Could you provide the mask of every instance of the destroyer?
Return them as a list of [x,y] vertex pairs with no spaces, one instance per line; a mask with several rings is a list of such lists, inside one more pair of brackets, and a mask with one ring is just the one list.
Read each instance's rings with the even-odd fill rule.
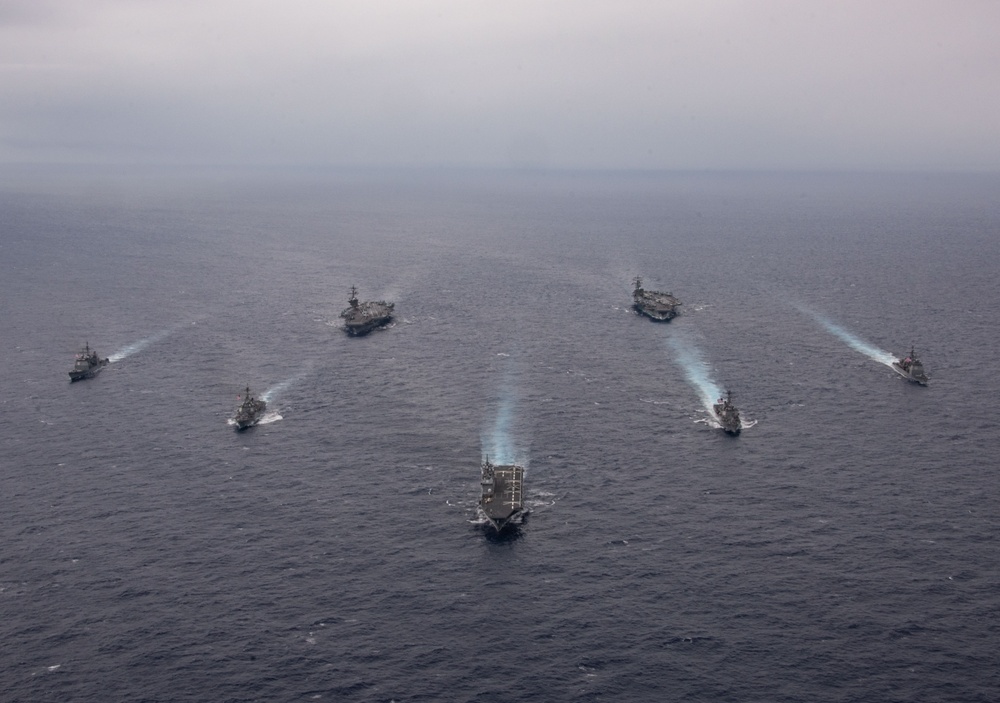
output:
[[892,362],[892,368],[909,380],[925,387],[929,380],[919,359],[915,355],[914,350],[911,346],[911,351],[909,355],[905,357]]
[[233,418],[237,430],[243,430],[257,424],[262,418],[266,410],[267,405],[266,401],[259,399],[255,399],[252,395],[248,386],[246,387],[244,397]]
[[83,349],[76,355],[73,369],[68,372],[72,382],[93,377],[110,363],[108,358],[100,358],[97,352],[90,349],[88,341]]
[[483,462],[481,483],[482,493],[479,504],[489,523],[498,534],[521,514],[523,509],[522,489],[524,468],[517,465],[493,465],[488,458]]
[[368,301],[360,303],[356,297],[357,289],[352,285],[349,302],[350,306],[341,313],[341,317],[345,319],[345,331],[352,336],[362,336],[386,324],[392,320],[394,309],[394,303],[388,303],[384,301]]
[[668,321],[672,319],[678,314],[677,307],[681,305],[680,301],[670,293],[643,290],[641,278],[635,277],[634,282],[635,288],[633,292],[633,307],[636,312],[657,321]]
[[732,392],[728,390],[726,396],[719,399],[713,406],[716,415],[725,432],[732,435],[738,435],[742,428],[740,416],[738,410],[731,400]]

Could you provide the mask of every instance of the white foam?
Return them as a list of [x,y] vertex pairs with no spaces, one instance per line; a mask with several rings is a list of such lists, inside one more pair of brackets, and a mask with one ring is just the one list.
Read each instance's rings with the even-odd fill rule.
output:
[[108,357],[109,361],[113,363],[121,360],[141,351],[150,345],[163,339],[170,334],[172,330],[164,330],[150,337],[124,347]]
[[714,404],[722,395],[722,391],[710,376],[710,369],[708,365],[702,358],[698,348],[678,335],[668,337],[668,342],[677,354],[677,360],[684,371],[690,385],[697,391],[706,411],[714,416]]
[[877,362],[891,367],[892,363],[897,360],[890,353],[866,342],[824,316],[802,305],[796,305],[798,309],[810,316],[831,333],[852,348]]

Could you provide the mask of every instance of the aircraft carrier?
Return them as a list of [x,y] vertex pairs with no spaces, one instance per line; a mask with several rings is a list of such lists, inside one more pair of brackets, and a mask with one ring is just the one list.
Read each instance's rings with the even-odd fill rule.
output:
[[678,315],[677,309],[682,303],[670,293],[666,293],[654,291],[648,291],[643,288],[641,278],[637,277],[634,279],[633,308],[638,314],[644,315],[655,321],[669,321]]
[[344,329],[350,336],[362,336],[390,322],[394,312],[394,303],[388,303],[384,301],[373,301],[359,302],[356,287],[352,286],[349,301],[350,306],[342,311],[341,316],[345,320]]
[[483,513],[497,534],[516,521],[523,511],[523,467],[514,464],[508,465],[493,465],[487,456],[481,467],[482,473],[481,483],[482,493],[479,504]]

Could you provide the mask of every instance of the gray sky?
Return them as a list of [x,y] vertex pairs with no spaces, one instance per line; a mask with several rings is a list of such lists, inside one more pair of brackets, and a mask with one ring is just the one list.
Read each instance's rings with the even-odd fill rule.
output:
[[754,2],[702,0],[350,0],[0,0],[0,162],[194,163],[698,169],[1000,170],[1000,1],[763,0]]

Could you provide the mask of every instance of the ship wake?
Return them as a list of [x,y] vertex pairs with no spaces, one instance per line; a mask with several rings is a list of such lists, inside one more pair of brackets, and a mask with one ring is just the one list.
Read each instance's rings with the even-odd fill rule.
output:
[[109,361],[113,363],[119,361],[135,354],[143,350],[149,346],[163,340],[173,331],[168,329],[160,332],[147,338],[126,346],[112,354],[108,357]]
[[483,459],[489,458],[494,464],[503,465],[519,463],[524,464],[518,461],[523,453],[514,441],[511,429],[515,410],[515,403],[513,398],[508,395],[501,400],[493,424],[482,433],[481,440]]
[[718,398],[722,396],[722,391],[712,378],[709,365],[705,362],[699,349],[692,343],[675,334],[668,338],[668,342],[675,352],[677,361],[683,370],[689,383],[698,394],[704,408],[709,414],[708,424],[717,424],[713,405]]
[[804,306],[798,305],[800,310],[811,317],[826,330],[855,350],[877,362],[891,367],[895,359],[889,352],[878,348],[866,342],[824,316]]
[[304,375],[301,373],[296,375],[278,383],[264,391],[260,398],[269,404],[273,399],[281,394],[294,384],[302,379]]

